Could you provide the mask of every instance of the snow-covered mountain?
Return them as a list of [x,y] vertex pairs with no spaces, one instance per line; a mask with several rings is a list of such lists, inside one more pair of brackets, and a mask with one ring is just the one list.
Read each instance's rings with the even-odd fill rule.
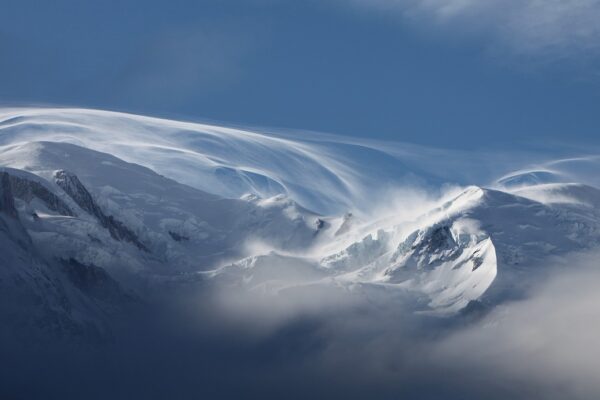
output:
[[[432,187],[446,180],[432,168],[425,168],[421,158],[336,140],[297,139],[236,129],[89,110],[35,109],[8,109],[0,112],[0,291],[2,312],[14,326],[35,326],[47,331],[101,336],[110,329],[111,317],[143,305],[177,285],[200,291],[208,286],[243,289],[271,296],[284,296],[291,290],[340,289],[359,296],[408,296],[414,300],[414,312],[450,315],[476,304],[493,305],[512,297],[543,274],[544,259],[596,246],[600,241],[600,190],[593,186],[594,157],[556,161],[504,173],[487,185],[455,187],[429,196],[417,207],[409,208],[407,186]],[[365,207],[371,197],[372,204],[395,204],[376,212]]]
[[[264,198],[280,194],[287,195],[306,207],[321,213],[340,213],[359,204],[369,204],[373,201],[365,197],[365,193],[379,193],[402,182],[434,181],[433,173],[425,171],[426,163],[416,160],[408,145],[392,154],[389,147],[372,145],[325,135],[319,136],[305,132],[295,135],[265,134],[260,131],[160,119],[121,113],[83,109],[22,108],[18,109],[0,109],[0,146],[39,141],[64,142],[113,155],[125,161],[139,164],[188,186],[227,198],[237,198],[250,192]],[[377,179],[373,180],[373,171],[377,171]]]
[[[290,274],[274,273],[280,254],[254,256],[216,271],[216,276],[223,274],[230,279],[232,268],[236,268],[240,279],[247,285],[263,288],[265,284],[280,291],[287,288],[328,282],[368,294],[372,290],[411,292],[421,301],[416,310],[437,314],[450,314],[462,310],[472,302],[491,305],[521,295],[527,287],[544,276],[544,260],[571,252],[592,248],[600,244],[600,190],[589,186],[573,184],[551,186],[539,185],[519,190],[517,194],[470,186],[457,195],[451,195],[438,206],[412,220],[391,226],[383,222],[369,226],[363,237],[341,249],[318,259],[298,258],[279,262],[279,264],[295,265],[296,271]],[[546,197],[548,190],[570,196],[568,201],[555,202],[553,197]],[[297,279],[298,269],[307,272],[307,278]],[[551,200],[541,202],[541,198]]]

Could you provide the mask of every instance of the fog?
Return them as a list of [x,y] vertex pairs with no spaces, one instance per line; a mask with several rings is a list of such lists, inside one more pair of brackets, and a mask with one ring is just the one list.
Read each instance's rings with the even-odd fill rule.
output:
[[585,399],[598,398],[600,394],[600,383],[597,378],[600,367],[600,349],[597,344],[600,331],[600,269],[599,254],[596,252],[576,255],[557,260],[548,268],[555,268],[555,273],[545,282],[530,293],[526,300],[500,306],[480,322],[454,333],[436,345],[434,354],[444,363],[448,365],[459,358],[466,370],[477,371],[474,378],[483,382],[490,382],[490,389],[495,388],[519,397],[554,399],[575,398]]
[[556,398],[587,399],[600,397],[600,383],[597,378],[600,362],[600,350],[596,342],[600,334],[600,272],[597,251],[554,260],[547,265],[548,277],[536,285],[519,301],[501,304],[486,311],[442,318],[416,313],[411,296],[321,285],[308,285],[280,291],[277,295],[259,291],[247,292],[238,287],[224,285],[216,289],[202,291],[202,296],[185,296],[166,307],[154,308],[144,317],[132,318],[117,326],[110,341],[91,344],[76,340],[50,341],[2,340],[2,365],[0,391],[3,398],[151,398],[291,398],[322,397],[366,398],[455,399]]

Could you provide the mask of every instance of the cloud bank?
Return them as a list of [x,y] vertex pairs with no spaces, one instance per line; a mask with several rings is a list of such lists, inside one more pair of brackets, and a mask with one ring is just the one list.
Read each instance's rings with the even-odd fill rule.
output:
[[[460,319],[447,320],[417,315],[412,312],[409,299],[401,297],[380,299],[372,294],[362,299],[359,293],[329,292],[325,298],[315,289],[287,297],[288,302],[240,302],[246,321],[243,326],[268,326],[259,342],[270,345],[280,340],[292,346],[286,351],[288,373],[297,376],[316,376],[318,382],[329,382],[332,394],[350,397],[396,398],[501,399],[590,399],[600,397],[600,384],[597,379],[597,372],[600,368],[600,351],[596,343],[600,332],[599,292],[600,272],[598,268],[600,254],[597,250],[553,259],[545,265],[544,275],[520,300],[504,304],[483,316],[470,315]],[[325,390],[318,383],[308,390]],[[285,374],[279,377],[284,380],[290,379]],[[272,324],[276,318],[281,324]]]
[[473,379],[490,382],[489,391],[496,389],[497,397],[502,398],[501,393],[523,397],[551,399],[560,399],[564,398],[581,399],[597,398],[600,394],[600,383],[597,379],[597,372],[600,368],[600,351],[597,345],[597,338],[600,333],[600,317],[598,285],[600,281],[599,261],[600,253],[592,253],[574,255],[554,262],[555,270],[550,279],[530,293],[527,299],[500,307],[482,321],[459,332],[444,341],[437,347],[436,352],[447,363],[460,357],[464,370],[473,371]]
[[[222,297],[203,297],[189,303],[186,311],[178,304],[176,313],[171,309],[153,313],[149,321],[124,326],[127,335],[115,343],[89,349],[70,345],[49,346],[45,343],[17,352],[12,343],[0,342],[4,362],[0,370],[0,395],[11,399],[17,393],[24,397],[99,398],[240,398],[305,398],[309,397],[398,399],[403,398],[434,399],[590,399],[600,397],[600,385],[597,380],[600,358],[597,342],[600,331],[598,251],[555,260],[548,264],[549,279],[542,280],[522,300],[506,304],[481,317],[456,319],[433,318],[412,313],[405,298],[382,301],[376,297],[361,299],[351,292],[308,290],[280,301],[242,296],[240,301],[222,305]],[[30,376],[36,376],[35,385],[30,384]]]

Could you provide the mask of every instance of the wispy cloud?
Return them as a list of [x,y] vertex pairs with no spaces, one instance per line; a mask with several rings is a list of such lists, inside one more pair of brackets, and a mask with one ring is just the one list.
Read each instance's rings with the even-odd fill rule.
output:
[[520,56],[540,56],[555,59],[596,56],[600,51],[600,1],[596,0],[426,0],[419,1],[410,0],[350,0],[365,7],[374,7],[389,11],[394,11],[418,25],[426,24],[437,28],[448,29],[463,33],[467,33],[488,39],[495,50],[505,50]]

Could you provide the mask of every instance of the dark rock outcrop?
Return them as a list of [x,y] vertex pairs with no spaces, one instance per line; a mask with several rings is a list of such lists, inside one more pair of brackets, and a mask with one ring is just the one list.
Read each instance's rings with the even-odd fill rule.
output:
[[115,240],[124,241],[131,243],[142,250],[148,252],[148,249],[141,243],[136,234],[121,222],[110,215],[106,215],[97,204],[90,193],[81,182],[76,175],[63,170],[60,170],[55,173],[55,182],[60,187],[72,198],[79,207],[91,215],[97,218],[101,225],[108,230],[110,234]]
[[0,211],[13,218],[19,218],[15,207],[14,200],[10,183],[10,178],[8,173],[4,172],[0,172]]
[[62,215],[71,216],[76,216],[65,202],[40,183],[29,179],[24,178],[11,174],[6,173],[9,181],[13,196],[29,203],[33,198],[37,198],[44,202],[49,209]]
[[407,265],[415,267],[419,269],[424,268],[433,268],[440,264],[442,259],[446,261],[454,260],[461,254],[462,248],[456,241],[449,226],[445,225],[434,226],[424,230],[418,230],[409,235],[406,240],[399,244],[392,258],[393,263],[407,255],[411,255]]

